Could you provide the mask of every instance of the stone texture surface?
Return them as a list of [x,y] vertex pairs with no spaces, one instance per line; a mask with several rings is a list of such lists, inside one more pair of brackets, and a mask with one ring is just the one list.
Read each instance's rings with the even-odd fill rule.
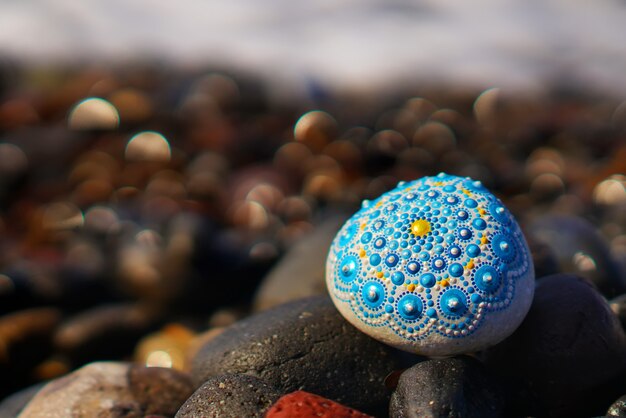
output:
[[[283,392],[304,390],[315,393],[367,413],[378,415],[386,411],[389,394],[384,385],[384,378],[397,368],[407,367],[407,360],[401,358],[396,350],[377,342],[354,328],[341,317],[328,297],[318,296],[289,303],[252,316],[229,327],[199,350],[192,362],[192,375],[198,386],[211,377],[231,373],[242,373],[258,376]],[[409,365],[420,360],[415,356],[409,356]]]
[[515,333],[502,343],[483,353],[486,364],[496,372],[526,382],[535,399],[540,410],[544,408],[557,415],[579,416],[581,410],[587,406],[591,397],[585,396],[598,386],[622,374],[626,365],[626,338],[619,321],[605,300],[587,280],[573,275],[559,274],[546,277],[538,281],[534,301],[526,319]]
[[20,414],[20,418],[65,418],[69,417],[82,418],[94,417],[109,418],[132,418],[147,415],[156,415],[173,416],[181,405],[194,391],[190,379],[186,374],[169,369],[159,368],[146,368],[125,363],[109,362],[100,362],[87,365],[68,375],[50,382],[41,389]]
[[226,418],[232,417],[263,418],[268,408],[281,396],[281,392],[272,387],[262,380],[253,376],[238,374],[217,376],[209,379],[189,397],[176,414],[176,418],[195,418],[199,417]]
[[505,401],[494,379],[477,360],[469,357],[458,357],[425,361],[418,364],[405,371],[400,377],[397,387],[392,396],[390,404],[390,418],[445,417],[473,417],[482,418],[503,416]]
[[321,418],[372,418],[370,416],[358,411],[317,395],[302,391],[296,391],[281,397],[268,411],[265,418],[310,418],[314,417]]
[[626,417],[626,394],[615,401],[608,409],[606,413],[606,417]]

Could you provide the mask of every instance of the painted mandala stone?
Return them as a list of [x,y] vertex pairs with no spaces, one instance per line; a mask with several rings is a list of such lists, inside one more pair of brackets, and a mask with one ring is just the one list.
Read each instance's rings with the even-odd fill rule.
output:
[[327,261],[326,279],[329,292],[337,308],[345,318],[362,331],[379,340],[403,350],[430,356],[445,356],[481,350],[504,339],[517,328],[529,310],[534,291],[534,271],[528,246],[516,221],[500,201],[477,181],[441,173],[436,176],[398,184],[397,188],[386,193],[373,201],[364,201],[362,209],[346,222],[332,244]]

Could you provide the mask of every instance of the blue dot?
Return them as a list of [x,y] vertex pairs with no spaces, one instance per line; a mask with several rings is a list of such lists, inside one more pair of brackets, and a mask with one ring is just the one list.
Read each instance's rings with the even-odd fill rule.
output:
[[392,283],[398,286],[403,284],[405,279],[405,277],[403,273],[399,271],[395,271],[391,276],[391,279]]
[[398,264],[399,260],[399,256],[396,254],[391,253],[387,255],[385,259],[385,264],[389,267],[394,267]]
[[385,238],[383,237],[379,237],[375,239],[374,243],[374,247],[378,249],[384,248],[387,242]]
[[339,276],[341,280],[347,283],[351,282],[357,277],[359,270],[359,263],[358,258],[354,255],[351,254],[344,256],[339,265]]
[[422,261],[428,261],[430,258],[430,256],[428,252],[424,251],[420,253],[419,252],[418,258]]
[[449,192],[454,192],[456,190],[455,186],[451,185],[447,185],[442,189],[446,192],[451,193]]
[[431,307],[432,308],[427,309],[426,314],[429,317],[433,318],[437,316],[436,311],[435,309]]
[[472,221],[472,225],[475,229],[479,230],[483,230],[487,227],[487,223],[482,219],[481,218],[477,218]]
[[476,287],[483,291],[488,292],[492,292],[498,289],[500,285],[501,280],[501,276],[499,272],[493,267],[489,265],[483,265],[475,272],[474,276],[474,280]]
[[463,210],[457,212],[457,218],[460,220],[466,220],[468,218],[468,214],[467,211]]
[[379,254],[372,254],[369,259],[371,265],[376,266],[381,263],[381,258]]
[[381,213],[380,210],[376,210],[372,212],[369,216],[370,220],[371,219],[377,218],[380,214]]
[[463,267],[462,265],[458,263],[453,263],[455,264],[451,264],[448,270],[451,276],[455,277],[459,277],[463,275]]
[[436,283],[436,277],[431,273],[424,273],[420,278],[420,284],[426,288],[430,288],[434,286]]
[[475,208],[477,207],[477,203],[476,200],[467,198],[464,202],[464,205],[469,208]]
[[371,241],[373,236],[372,233],[368,231],[369,232],[365,232],[361,237],[361,242],[365,244],[370,242]]
[[472,303],[480,303],[482,299],[482,297],[478,294],[472,294],[470,298]]
[[462,316],[466,312],[467,308],[467,301],[466,297],[464,293],[458,289],[452,288],[443,293],[440,299],[440,307],[443,312],[447,315],[452,316]]
[[419,318],[422,312],[423,306],[421,299],[417,296],[413,294],[405,294],[398,302],[398,312],[403,319],[410,320],[414,320]]
[[477,256],[481,253],[480,247],[474,244],[471,244],[467,246],[466,251],[469,256],[473,258]]
[[507,225],[511,222],[511,217],[508,213],[504,206],[497,202],[492,202],[488,207],[489,212],[496,220],[502,224]]
[[392,313],[393,311],[393,306],[391,304],[387,304],[385,307],[385,311],[388,313]]
[[385,292],[384,288],[381,283],[375,281],[371,281],[366,283],[363,287],[361,294],[363,300],[365,304],[371,308],[377,308],[384,302],[385,298]]
[[437,257],[433,259],[431,263],[431,266],[434,270],[441,271],[446,268],[446,262],[443,258],[439,257]]
[[406,266],[406,270],[409,275],[415,275],[420,272],[419,271],[420,269],[420,265],[417,261],[413,260],[409,260],[409,261]]
[[471,230],[467,228],[462,228],[458,230],[459,239],[466,241],[472,238],[473,234]]
[[498,234],[493,237],[491,241],[491,245],[495,254],[500,258],[507,262],[512,260],[515,255],[515,248],[513,243],[514,241],[508,236],[502,234]]
[[462,251],[460,247],[457,245],[453,245],[449,247],[447,252],[449,256],[450,257],[454,259],[458,258],[462,255]]

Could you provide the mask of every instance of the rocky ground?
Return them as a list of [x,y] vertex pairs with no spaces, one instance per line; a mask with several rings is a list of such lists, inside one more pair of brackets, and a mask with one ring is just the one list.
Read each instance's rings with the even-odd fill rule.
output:
[[[430,86],[373,97],[311,89],[307,98],[276,102],[261,82],[242,75],[139,64],[122,68],[91,67],[38,70],[0,69],[0,400],[0,417],[239,417],[582,416],[626,416],[626,176],[626,103],[571,90],[547,89],[544,95],[451,89]],[[528,317],[510,338],[483,352],[450,358],[428,359],[383,346],[349,325],[330,303],[324,285],[324,265],[330,243],[343,221],[358,208],[362,199],[377,197],[398,183],[442,171],[479,179],[503,201],[522,225],[535,262],[536,292]]]

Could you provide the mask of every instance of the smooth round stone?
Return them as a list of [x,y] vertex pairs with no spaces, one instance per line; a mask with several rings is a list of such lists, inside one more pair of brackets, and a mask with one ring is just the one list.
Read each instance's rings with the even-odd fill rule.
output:
[[[556,416],[590,416],[587,410],[596,403],[598,388],[601,395],[609,390],[603,386],[616,379],[619,391],[625,381],[621,377],[626,371],[626,337],[618,319],[605,299],[587,280],[574,275],[558,274],[543,278],[537,282],[535,297],[529,313],[519,328],[506,340],[483,353],[485,364],[492,370],[503,376],[520,379],[528,383],[535,399],[533,407],[546,409]],[[534,411],[540,415],[546,415],[545,411]]]
[[176,414],[176,418],[213,417],[239,417],[262,418],[269,407],[281,396],[281,392],[257,377],[241,374],[217,376],[208,380],[189,397]]
[[515,330],[528,312],[534,292],[534,270],[529,248],[515,219],[498,199],[475,180],[443,174],[405,183],[370,202],[365,201],[361,210],[346,222],[333,242],[327,259],[326,274],[327,287],[334,303],[344,317],[363,332],[385,343],[410,352],[430,356],[446,356],[480,350],[500,342]]
[[148,415],[173,416],[186,399],[193,393],[193,387],[188,375],[174,370],[156,367],[148,368],[125,363],[111,362],[100,362],[87,365],[62,378],[56,379],[45,385],[26,406],[20,414],[20,418],[40,417],[57,418],[65,418],[69,416],[84,417],[142,417]]
[[443,417],[499,417],[504,416],[505,401],[497,382],[484,367],[481,363],[470,357],[449,358],[432,360],[419,363],[403,372],[398,381],[398,385],[391,397],[389,417],[394,418]]

